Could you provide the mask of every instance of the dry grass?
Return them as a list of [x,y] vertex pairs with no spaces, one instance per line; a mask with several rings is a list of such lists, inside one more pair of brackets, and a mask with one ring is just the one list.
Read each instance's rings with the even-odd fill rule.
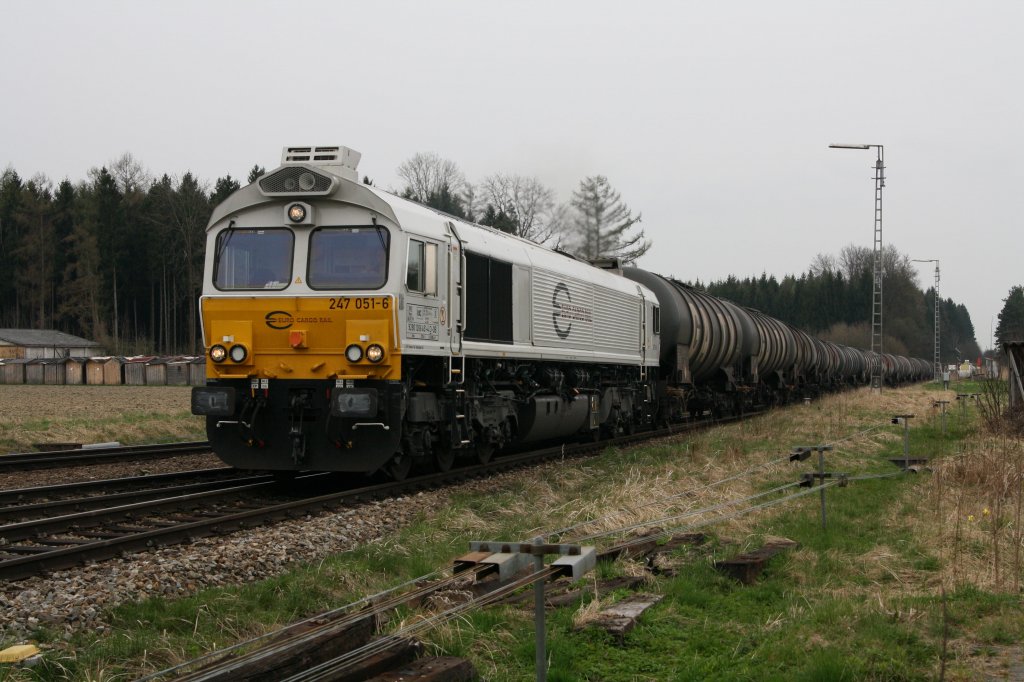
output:
[[32,451],[34,443],[53,442],[89,443],[115,441],[132,444],[205,439],[203,418],[190,415],[190,387],[154,386],[64,386],[0,385],[0,452]]
[[[483,514],[466,507],[445,524],[471,536],[496,532],[496,526],[530,527],[521,537],[550,532],[565,543],[612,533],[597,544],[607,544],[651,528],[680,529],[741,510],[747,503],[729,505],[775,485],[795,480],[799,472],[808,470],[809,462],[790,464],[787,455],[795,445],[834,444],[836,451],[826,454],[826,465],[853,473],[892,471],[891,465],[878,457],[885,443],[902,439],[902,429],[879,417],[873,401],[880,402],[885,414],[912,413],[928,418],[936,392],[914,387],[873,396],[867,389],[825,397],[809,406],[797,406],[771,412],[767,415],[702,432],[668,437],[644,446],[637,465],[619,468],[613,478],[601,461],[585,461],[569,467],[556,463],[526,472],[508,474],[493,480],[495,491],[520,490]],[[752,541],[758,515],[742,515],[715,525],[715,532]],[[630,451],[613,453],[616,460],[629,459]],[[719,486],[720,480],[737,477]],[[720,509],[698,513],[718,505]]]
[[944,581],[948,588],[968,584],[993,592],[1020,593],[1024,576],[1022,561],[1024,550],[1024,533],[1022,527],[1024,500],[1024,443],[1020,438],[999,434],[983,433],[968,443],[963,453],[949,457],[936,465],[928,503],[935,513],[917,516],[914,522],[923,525],[922,531],[934,537],[944,559]]
[[611,602],[600,594],[596,574],[592,577],[593,581],[593,586],[594,598],[587,602],[581,605],[573,615],[572,622],[573,626],[576,630],[580,630],[597,621],[601,611]]

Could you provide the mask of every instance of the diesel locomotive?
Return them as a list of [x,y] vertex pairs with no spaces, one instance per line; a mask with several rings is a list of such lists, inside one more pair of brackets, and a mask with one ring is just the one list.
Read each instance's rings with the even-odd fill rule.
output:
[[509,445],[574,438],[595,439],[661,423],[736,412],[868,381],[870,362],[883,362],[890,383],[928,379],[930,362],[873,354],[821,341],[782,322],[653,273],[607,261],[589,263],[503,232],[459,219],[358,181],[359,153],[344,147],[285,147],[280,166],[235,192],[215,209],[209,222],[200,309],[206,358],[206,386],[193,388],[192,413],[205,416],[212,449],[228,464],[247,469],[383,472],[400,480],[416,465],[446,471],[460,458],[484,462]]

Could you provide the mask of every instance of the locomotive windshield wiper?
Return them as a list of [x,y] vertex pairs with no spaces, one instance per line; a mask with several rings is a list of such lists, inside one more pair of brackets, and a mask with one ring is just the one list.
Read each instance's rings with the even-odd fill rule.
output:
[[383,228],[377,223],[376,216],[371,218],[376,233],[384,251],[387,255],[388,247],[386,241],[383,235]]
[[229,242],[235,233],[234,227],[235,221],[231,220],[225,231],[226,235],[223,240],[218,239],[215,249],[213,275],[213,280],[216,281],[219,271],[221,256]]

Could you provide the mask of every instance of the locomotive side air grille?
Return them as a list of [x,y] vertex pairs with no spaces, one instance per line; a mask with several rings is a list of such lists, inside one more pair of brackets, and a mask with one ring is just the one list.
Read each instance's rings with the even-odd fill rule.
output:
[[330,177],[301,166],[284,167],[259,179],[260,190],[265,194],[325,194],[330,192],[333,186],[333,181]]

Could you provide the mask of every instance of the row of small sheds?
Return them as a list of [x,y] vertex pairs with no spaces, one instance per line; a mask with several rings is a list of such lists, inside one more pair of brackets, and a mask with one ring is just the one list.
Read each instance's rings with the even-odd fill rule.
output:
[[0,384],[89,385],[201,385],[205,384],[205,360],[201,357],[178,356],[168,357],[145,356],[127,357],[105,356],[84,358],[80,357],[33,359],[12,359],[0,360]]

